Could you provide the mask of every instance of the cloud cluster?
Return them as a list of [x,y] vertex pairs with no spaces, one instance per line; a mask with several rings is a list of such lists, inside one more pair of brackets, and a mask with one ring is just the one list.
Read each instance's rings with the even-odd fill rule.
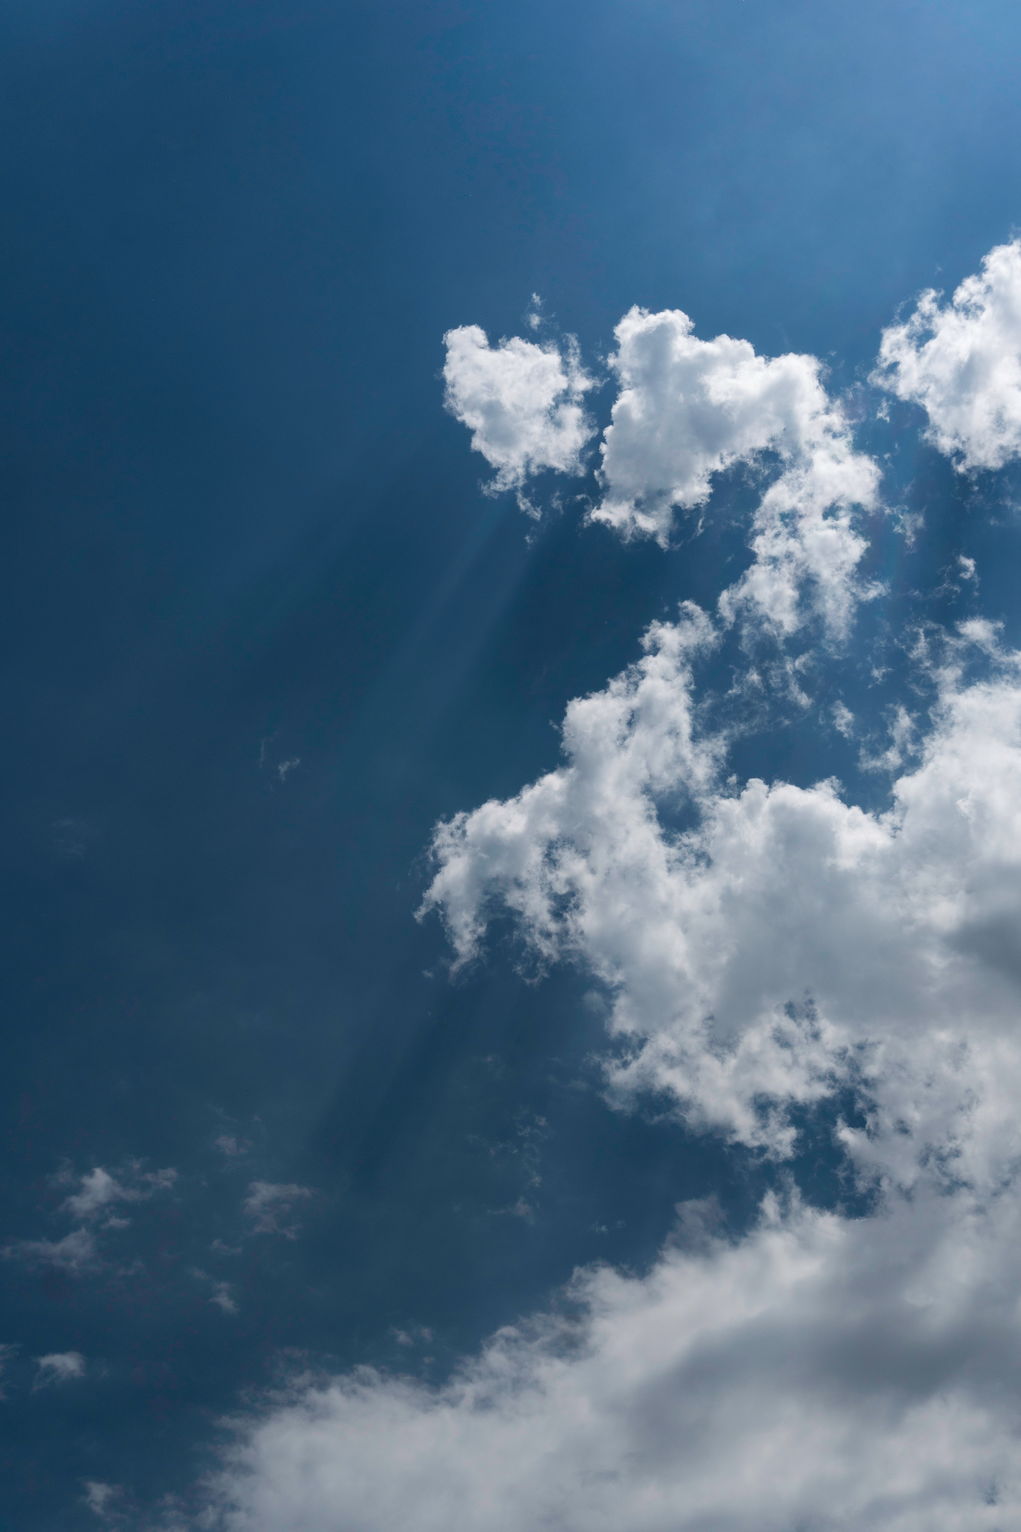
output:
[[[440,1386],[364,1368],[330,1379],[302,1378],[237,1419],[218,1473],[205,1482],[194,1524],[212,1532],[447,1532],[794,1532],[1003,1532],[1021,1522],[1021,1032],[1021,656],[1004,648],[994,625],[977,619],[915,651],[911,709],[894,709],[890,749],[863,762],[889,785],[885,808],[854,804],[837,783],[740,780],[730,771],[733,739],[701,676],[732,621],[793,633],[812,609],[834,633],[848,630],[864,543],[854,513],[875,503],[877,479],[809,357],[762,358],[743,340],[698,341],[685,314],[631,311],[620,323],[612,366],[621,388],[603,441],[599,520],[666,541],[675,511],[704,505],[714,477],[739,461],[773,467],[752,526],[753,563],[710,616],[691,604],[646,631],[641,658],[605,686],[567,706],[560,763],[513,796],[458,815],[437,827],[424,910],[441,914],[459,966],[479,958],[493,918],[509,919],[539,965],[572,962],[607,996],[606,1090],[620,1108],[653,1095],[691,1125],[774,1162],[779,1186],[742,1237],[727,1236],[710,1203],[682,1206],[677,1232],[644,1275],[589,1267],[547,1311],[501,1331]],[[1007,364],[1018,246],[997,250],[944,310],[930,294],[912,319],[884,336],[886,385],[926,405],[935,439],[965,466],[995,466],[1016,450],[1015,377]],[[498,401],[489,411],[447,398],[508,488],[538,467],[570,467],[580,450],[544,446],[570,393],[563,355],[522,341],[491,348],[480,330],[448,335],[467,399]],[[806,1207],[795,1190],[798,1114],[814,1109],[868,1215]],[[306,1188],[253,1182],[247,1209],[255,1231],[287,1233],[287,1211]],[[827,712],[839,734],[869,738],[844,704]]]
[[934,289],[922,294],[909,318],[884,330],[875,381],[903,400],[920,405],[928,414],[930,439],[941,452],[953,458],[961,469],[998,469],[1021,454],[1021,239],[991,249],[978,272],[962,282],[946,305]]
[[[917,767],[892,783],[891,809],[875,814],[845,801],[830,781],[811,787],[724,780],[725,737],[699,728],[692,660],[713,641],[708,619],[689,609],[678,622],[649,629],[645,657],[602,691],[569,705],[563,729],[564,763],[510,800],[489,802],[440,826],[434,844],[436,872],[424,906],[442,911],[460,963],[477,955],[490,914],[506,910],[540,958],[582,962],[612,997],[611,1029],[627,1046],[607,1068],[616,1092],[667,1091],[692,1121],[781,1155],[792,1148],[789,1107],[819,1100],[853,1081],[879,1120],[915,1119],[927,1145],[950,1145],[971,1174],[993,1179],[1021,1148],[1011,1124],[1005,1081],[1021,1085],[1021,1063],[1013,1044],[1021,964],[1011,912],[1021,899],[1021,685],[1017,657],[1000,655],[985,680],[964,683],[959,663],[938,675],[939,703]],[[916,1089],[917,1062],[924,1054],[926,1089]],[[899,1137],[891,1132],[884,1152],[892,1166]]]
[[[949,643],[936,678],[940,696],[917,765],[894,783],[891,809],[877,815],[845,802],[832,783],[805,789],[725,778],[726,741],[704,730],[694,693],[696,668],[715,640],[709,619],[694,608],[648,632],[645,657],[601,692],[570,704],[564,728],[565,763],[506,803],[493,802],[440,828],[431,903],[442,910],[461,961],[477,954],[489,914],[508,909],[539,955],[583,962],[613,996],[612,1028],[632,1045],[611,1072],[619,1091],[648,1087],[669,1093],[691,1120],[784,1155],[792,1146],[786,1108],[852,1082],[865,1106],[864,1126],[833,1125],[855,1175],[879,1189],[876,1211],[857,1219],[770,1195],[756,1228],[737,1241],[722,1236],[707,1205],[685,1206],[677,1234],[644,1276],[585,1269],[561,1304],[497,1335],[440,1387],[368,1370],[295,1386],[242,1420],[202,1512],[223,1532],[328,1532],[338,1521],[356,1532],[401,1525],[411,1532],[527,1532],[544,1525],[570,1532],[858,1532],[1002,1532],[1021,1518],[1021,1345],[1017,1096],[1021,1086],[1019,900],[1021,888],[1021,666],[984,629]],[[966,676],[968,639],[992,650],[987,674]]]
[[[819,360],[808,355],[759,356],[749,342],[724,335],[707,341],[694,336],[691,318],[677,309],[652,313],[634,307],[619,322],[610,366],[619,388],[600,448],[600,495],[589,516],[627,537],[650,536],[667,546],[678,511],[701,507],[709,500],[715,476],[739,463],[774,467],[774,479],[754,515],[750,541],[754,564],[723,600],[723,613],[730,622],[748,610],[783,636],[793,632],[814,612],[835,635],[845,635],[856,600],[867,594],[856,577],[867,544],[856,522],[857,510],[876,506],[879,474],[875,462],[854,449],[850,425],[823,385]],[[491,347],[482,329],[469,325],[447,333],[446,406],[472,430],[472,445],[497,469],[494,488],[520,490],[529,476],[542,469],[582,473],[581,451],[592,432],[580,402],[591,381],[581,368],[573,341],[561,349],[515,338]]]
[[0,1248],[0,1256],[39,1266],[49,1266],[76,1276],[103,1265],[102,1235],[127,1227],[130,1220],[123,1215],[124,1206],[143,1202],[174,1189],[178,1173],[170,1167],[147,1172],[140,1161],[131,1160],[111,1171],[99,1165],[79,1177],[66,1168],[55,1177],[56,1185],[76,1188],[64,1198],[60,1211],[75,1224],[70,1231],[57,1239],[15,1240]]
[[562,347],[514,338],[491,345],[481,327],[470,325],[453,329],[445,335],[445,402],[449,411],[472,432],[471,444],[495,470],[494,489],[520,489],[529,476],[545,470],[574,474],[581,472],[581,454],[593,431],[583,408],[584,395],[593,385],[580,364],[576,346],[569,342]]

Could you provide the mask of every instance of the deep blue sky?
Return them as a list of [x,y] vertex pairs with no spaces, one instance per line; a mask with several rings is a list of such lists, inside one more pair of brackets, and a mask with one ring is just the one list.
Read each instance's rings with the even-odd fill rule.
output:
[[[160,1493],[185,1483],[211,1439],[210,1417],[269,1376],[283,1347],[344,1362],[391,1360],[390,1326],[431,1325],[436,1369],[599,1253],[641,1264],[658,1243],[677,1199],[716,1188],[739,1218],[761,1178],[662,1124],[607,1113],[585,1061],[600,1024],[571,974],[530,986],[509,961],[450,985],[438,926],[414,924],[430,830],[438,818],[517,788],[553,762],[562,706],[633,658],[642,626],[677,600],[718,590],[726,530],[668,554],[585,529],[571,500],[536,530],[506,498],[486,499],[464,430],[442,412],[442,334],[457,323],[516,333],[533,291],[589,354],[606,353],[617,317],[632,304],[684,307],[704,334],[746,335],[761,351],[808,350],[829,358],[841,387],[864,377],[896,307],[932,282],[953,285],[1011,230],[1017,205],[1017,5],[895,0],[599,0],[503,4],[40,0],[2,7],[3,570],[5,936],[3,1238],[57,1237],[55,1170],[138,1159],[181,1171],[174,1204],[139,1211],[124,1251],[145,1261],[146,1277],[44,1278],[0,1262],[0,1340],[16,1344],[0,1451],[0,1521],[13,1532],[54,1532],[90,1523],[76,1501],[81,1478],[124,1480]],[[250,1242],[231,1268],[241,1313],[212,1309],[190,1268],[213,1269],[210,1240],[237,1238],[241,1192],[250,1176],[315,1188],[299,1240]],[[913,439],[894,468],[944,533],[919,560],[1016,533],[968,525],[969,488]],[[28,1358],[76,1348],[106,1369],[86,1389],[28,1393]],[[229,1131],[256,1145],[244,1169],[224,1167],[212,1140]],[[507,1214],[539,1169],[532,1221]],[[827,761],[793,762],[774,740],[776,768],[810,776]],[[907,591],[920,573],[908,560],[893,575]],[[993,568],[986,610],[1003,608]]]

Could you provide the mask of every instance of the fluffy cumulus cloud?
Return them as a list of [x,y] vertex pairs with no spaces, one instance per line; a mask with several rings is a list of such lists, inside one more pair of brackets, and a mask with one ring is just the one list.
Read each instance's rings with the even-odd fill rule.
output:
[[471,431],[471,444],[495,470],[494,489],[520,489],[529,477],[546,469],[575,475],[581,471],[581,454],[592,433],[582,402],[592,383],[581,366],[575,344],[540,343],[515,337],[491,345],[481,327],[470,325],[453,329],[445,335],[446,357],[444,369],[445,399],[448,410]]
[[[217,1473],[203,1483],[191,1524],[211,1532],[447,1532],[862,1532],[1005,1532],[1021,1523],[1021,1035],[1021,660],[978,618],[916,648],[889,749],[862,758],[887,793],[882,806],[856,804],[833,780],[807,785],[735,775],[733,708],[704,682],[730,623],[745,617],[790,633],[812,602],[832,631],[848,627],[863,544],[854,513],[875,500],[876,467],[859,455],[811,357],[760,358],[741,340],[697,341],[685,315],[630,312],[618,327],[619,396],[603,443],[601,520],[666,540],[675,510],[703,505],[715,475],[741,460],[774,465],[752,527],[753,563],[711,616],[691,604],[647,630],[641,658],[601,689],[567,706],[559,763],[511,798],[487,802],[438,826],[424,910],[441,914],[458,966],[480,958],[492,919],[510,920],[539,966],[571,962],[607,997],[606,1089],[622,1110],[647,1100],[773,1166],[776,1184],[750,1230],[728,1233],[709,1202],[681,1207],[677,1231],[644,1274],[586,1268],[548,1309],[499,1332],[441,1385],[365,1368],[336,1377],[304,1376],[236,1418]],[[1007,246],[944,309],[928,304],[929,341],[913,319],[884,339],[884,365],[907,397],[920,397],[923,374],[934,433],[965,464],[994,466],[1010,453],[1010,374],[982,362],[1005,329],[1017,247]],[[856,1197],[825,1211],[798,1197],[798,1122],[810,1113]],[[301,1188],[252,1183],[248,1211],[254,1227],[276,1232]],[[866,746],[867,722],[830,697],[825,726]],[[996,376],[1000,405],[963,396]],[[479,331],[465,343],[493,356]]]
[[782,1155],[792,1147],[789,1107],[817,1101],[852,1081],[892,1131],[856,1144],[861,1154],[910,1175],[892,1124],[910,1121],[927,1146],[951,1152],[968,1173],[994,1183],[1020,1150],[1008,1096],[1021,1079],[1015,1020],[1021,968],[1013,911],[1021,897],[1021,686],[1016,656],[998,656],[984,679],[964,682],[959,639],[938,678],[939,701],[917,765],[891,784],[891,808],[875,814],[846,801],[830,781],[810,786],[725,779],[726,738],[700,726],[691,666],[713,636],[705,616],[688,611],[679,622],[650,628],[644,658],[603,691],[570,704],[564,724],[564,763],[509,801],[490,802],[439,827],[434,847],[438,867],[425,903],[442,911],[461,963],[476,955],[491,912],[506,909],[541,958],[581,961],[604,986],[612,1002],[610,1026],[623,1046],[607,1069],[615,1092],[667,1091],[693,1121]]
[[237,1532],[376,1532],[395,1525],[417,1532],[525,1532],[542,1525],[568,1532],[859,1532],[1004,1532],[1021,1518],[1021,1207],[1018,1134],[1021,845],[1021,668],[985,631],[991,666],[981,677],[965,670],[983,632],[950,642],[935,678],[940,696],[916,765],[894,782],[890,809],[874,814],[846,802],[832,783],[806,788],[726,778],[726,740],[706,729],[694,696],[696,667],[715,637],[707,618],[691,609],[649,631],[644,658],[605,689],[567,709],[564,763],[507,803],[491,803],[440,828],[430,903],[442,910],[461,961],[477,954],[490,913],[508,908],[540,955],[582,961],[613,996],[612,1028],[630,1044],[610,1073],[621,1093],[647,1086],[671,1095],[689,1119],[782,1155],[792,1147],[786,1109],[851,1080],[863,1107],[858,1125],[833,1124],[851,1173],[876,1196],[868,1216],[852,1217],[770,1195],[744,1238],[726,1238],[708,1204],[684,1206],[677,1233],[644,1276],[597,1268],[579,1272],[562,1303],[497,1335],[441,1387],[365,1369],[324,1381],[302,1380],[243,1419],[202,1504],[203,1525]]
[[[680,310],[654,312],[633,307],[616,327],[617,349],[610,361],[620,385],[601,449],[605,495],[595,515],[624,531],[663,536],[669,532],[675,509],[699,507],[709,498],[713,477],[734,464],[773,450],[783,459],[809,465],[824,446],[837,461],[852,455],[847,423],[825,393],[818,360],[808,355],[759,356],[748,341],[723,335],[707,341],[694,336],[691,318]],[[846,492],[846,486],[834,484],[835,493]]]
[[1021,239],[990,250],[979,272],[963,281],[946,304],[934,289],[922,294],[909,318],[884,330],[875,380],[900,398],[921,405],[928,415],[930,439],[941,452],[952,457],[961,469],[998,469],[1021,454]]
[[807,607],[814,607],[832,630],[845,633],[857,595],[856,571],[867,544],[855,524],[855,509],[876,504],[879,473],[873,460],[854,450],[849,423],[823,387],[819,360],[808,355],[759,356],[749,342],[723,335],[707,341],[694,336],[692,320],[678,309],[651,313],[635,307],[616,326],[617,349],[611,360],[620,389],[601,446],[603,497],[591,515],[627,537],[642,534],[668,542],[677,510],[700,508],[710,497],[714,477],[739,462],[757,463],[771,453],[781,468],[754,515],[751,544],[755,561],[738,585],[724,595],[723,611],[731,619],[748,607],[784,634],[801,626]]
[[848,636],[857,603],[880,594],[879,586],[862,581],[858,568],[869,544],[858,524],[858,509],[876,505],[878,471],[872,459],[850,450],[843,440],[825,443],[805,459],[788,467],[765,492],[754,516],[750,544],[754,560],[737,582],[720,595],[720,613],[728,623],[743,617],[765,625],[779,636],[791,636],[813,615],[835,639]]
[[[716,476],[738,463],[771,464],[774,481],[758,505],[751,530],[752,567],[724,599],[722,610],[729,621],[749,612],[781,634],[790,634],[814,614],[835,634],[846,634],[855,602],[869,593],[858,581],[857,570],[867,545],[857,521],[877,501],[878,471],[873,460],[855,450],[849,423],[822,383],[820,362],[810,355],[758,356],[749,342],[723,335],[707,341],[694,336],[691,318],[677,309],[652,313],[636,308],[620,319],[610,365],[620,387],[601,445],[600,492],[589,519],[607,524],[626,538],[644,534],[668,544],[677,512],[704,506]],[[581,403],[592,382],[582,369],[573,342],[561,347],[513,338],[493,347],[477,326],[465,326],[447,333],[446,406],[472,431],[472,444],[496,470],[494,489],[521,488],[529,476],[542,469],[580,474],[582,449],[592,433]]]

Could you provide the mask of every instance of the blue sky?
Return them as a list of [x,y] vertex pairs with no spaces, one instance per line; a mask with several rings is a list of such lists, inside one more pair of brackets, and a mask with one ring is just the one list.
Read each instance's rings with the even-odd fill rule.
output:
[[1017,1512],[1016,1158],[1009,1091],[1017,1073],[1017,684],[1021,359],[1016,6],[997,4],[603,0],[582,4],[46,3],[2,7],[4,410],[7,947],[0,1285],[0,1520],[13,1531],[302,1532],[751,1529],[1010,1527]]

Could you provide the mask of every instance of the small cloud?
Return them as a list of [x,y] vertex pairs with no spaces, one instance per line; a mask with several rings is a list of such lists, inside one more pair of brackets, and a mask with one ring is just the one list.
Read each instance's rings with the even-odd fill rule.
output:
[[428,1345],[433,1341],[434,1335],[433,1331],[429,1326],[412,1325],[405,1329],[394,1326],[390,1332],[395,1342],[402,1347],[409,1348],[424,1344]]
[[100,1166],[81,1177],[80,1190],[67,1198],[64,1204],[65,1210],[76,1218],[90,1219],[111,1202],[131,1199],[131,1192],[119,1183],[115,1177]]
[[6,1258],[19,1259],[30,1265],[50,1266],[71,1274],[78,1274],[99,1265],[99,1257],[94,1237],[87,1228],[76,1228],[59,1240],[18,1240],[6,1245],[0,1253]]
[[224,1313],[232,1315],[238,1313],[238,1306],[233,1296],[233,1285],[229,1282],[212,1278],[203,1268],[194,1267],[191,1273],[197,1281],[208,1285],[210,1293],[207,1301],[221,1309]]
[[101,1520],[111,1520],[117,1513],[117,1509],[124,1496],[123,1486],[97,1481],[86,1480],[83,1485],[84,1491],[83,1500],[88,1509]]
[[0,1256],[22,1260],[31,1265],[48,1265],[73,1275],[103,1265],[95,1233],[121,1230],[129,1225],[130,1220],[112,1210],[125,1203],[140,1203],[173,1187],[179,1177],[172,1167],[144,1172],[141,1161],[128,1161],[113,1172],[98,1165],[79,1177],[66,1166],[54,1178],[56,1185],[75,1188],[63,1201],[60,1211],[74,1220],[76,1226],[60,1239],[16,1240],[0,1249]]
[[523,1196],[519,1196],[514,1203],[501,1207],[489,1210],[492,1216],[502,1217],[507,1216],[519,1219],[529,1224],[533,1224],[535,1220],[535,1210],[532,1204]]
[[252,1234],[279,1234],[288,1239],[296,1238],[297,1225],[290,1221],[295,1203],[313,1196],[312,1189],[296,1184],[275,1184],[255,1180],[250,1185],[244,1204],[244,1212],[252,1222]]
[[63,1383],[83,1377],[86,1371],[86,1359],[79,1351],[70,1351],[63,1353],[52,1353],[36,1358],[36,1377],[33,1387],[33,1391],[49,1386]]
[[274,734],[261,738],[258,759],[258,766],[261,771],[271,772],[281,784],[285,783],[289,774],[301,765],[301,758],[296,756],[284,759],[274,760],[275,751],[271,749],[277,735]]
[[[142,1172],[138,1162],[129,1162],[115,1174],[98,1165],[80,1178],[78,1190],[65,1200],[64,1210],[85,1223],[95,1218],[113,1203],[142,1201],[159,1192],[172,1188],[177,1179],[177,1171],[169,1167],[151,1172]],[[117,1227],[115,1220],[111,1219],[110,1224]],[[68,1178],[65,1172],[62,1179]]]
[[223,1134],[214,1139],[214,1145],[226,1158],[235,1158],[243,1156],[250,1152],[252,1146],[250,1141],[228,1134]]
[[238,1313],[238,1306],[232,1294],[232,1284],[225,1281],[215,1282],[213,1292],[209,1299],[210,1303],[220,1308],[225,1314],[234,1315]]
[[582,471],[582,454],[592,435],[592,426],[584,410],[584,396],[595,384],[582,367],[576,342],[571,337],[543,344],[514,337],[491,345],[484,331],[475,324],[454,328],[445,335],[446,358],[444,371],[446,410],[471,431],[471,445],[496,472],[490,488],[494,492],[513,490],[521,492],[530,476],[546,471],[575,475]]
[[901,704],[892,710],[889,728],[889,742],[888,747],[872,755],[863,750],[859,756],[859,768],[865,771],[890,772],[898,771],[915,750],[918,733],[917,725],[914,719]]
[[984,618],[972,618],[958,624],[957,631],[960,638],[965,644],[974,646],[993,658],[1001,659],[1004,655],[1002,640],[1002,623]]
[[831,710],[834,727],[845,738],[849,738],[853,735],[855,722],[854,715],[844,702],[838,700],[833,706]]

